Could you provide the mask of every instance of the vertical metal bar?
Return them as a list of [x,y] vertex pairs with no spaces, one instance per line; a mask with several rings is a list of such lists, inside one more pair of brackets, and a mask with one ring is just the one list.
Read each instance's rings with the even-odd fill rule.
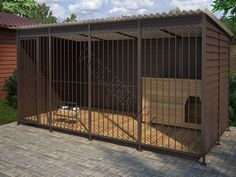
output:
[[36,52],[35,50],[36,54],[36,74],[37,72],[36,77],[36,103],[37,109],[36,107],[37,111],[37,122],[41,121],[40,120],[39,109],[40,104],[39,106],[40,102],[39,104],[40,92],[40,86],[39,88],[40,83],[39,79],[40,71],[40,63],[39,59],[40,61],[39,54],[39,38],[37,38],[36,41]]
[[49,91],[49,121],[50,133],[52,130],[52,111],[51,113],[52,107],[52,89],[51,85],[52,81],[52,70],[51,72],[52,66],[52,55],[51,51],[52,53],[51,43],[52,45],[51,40],[51,31],[49,27],[48,31],[49,37],[48,35],[49,44],[48,42],[49,48],[48,47],[49,53],[47,54],[49,54],[48,58],[49,56],[49,65],[48,72],[49,80],[48,85],[49,83],[48,87]]
[[[105,127],[104,122],[105,118],[104,114],[105,102],[105,78],[106,80],[104,73],[102,77],[103,77],[103,87],[102,88],[103,92],[102,96],[103,94],[103,115],[102,113],[103,117],[103,122],[102,120],[103,124],[103,128],[102,126],[103,130],[102,128],[103,132],[103,137],[105,134],[105,130],[104,125]],[[103,53],[102,64],[103,68],[105,65],[105,36],[103,32],[103,44],[102,48],[103,52],[101,53]]]
[[[190,78],[191,80],[190,66],[191,58],[190,60],[191,54],[190,56],[191,50],[191,46],[190,48],[191,44],[191,35],[189,31],[188,34],[188,58],[187,56],[188,62],[188,73],[187,71],[188,75],[188,95],[187,93],[188,97],[187,96],[188,103],[187,101],[188,107],[188,116],[187,114],[188,118],[188,123],[189,125],[190,123]],[[190,129],[188,124],[187,134],[187,135],[189,139],[190,133]],[[189,142],[187,145],[188,151],[189,153]]]
[[142,94],[141,71],[141,60],[142,38],[142,33],[141,24],[140,20],[136,21],[138,22],[137,30],[138,36],[138,40],[137,61],[137,69],[138,75],[137,73],[138,90],[138,98],[137,102],[138,102],[137,108],[138,118],[138,150],[141,151],[142,131],[142,99]]
[[[132,50],[133,48],[132,53],[132,61],[133,59],[132,64],[133,75],[132,78],[132,90],[134,94],[135,92],[136,87],[135,84],[136,86],[135,79],[135,65],[136,61],[135,56],[135,39],[131,40],[133,41],[132,44]],[[135,129],[135,123],[134,125],[135,120],[133,119],[132,118],[133,122],[133,128],[132,126],[133,131],[133,135],[135,138],[135,131],[134,133]],[[133,106],[133,116],[135,113],[135,101],[136,101],[134,97]]]
[[[70,82],[71,84],[70,77],[70,59],[71,61],[70,54],[70,44],[71,42],[68,38],[67,41],[67,49],[66,47],[67,55],[67,68],[66,66],[67,74],[66,81],[67,85],[66,96],[67,94],[66,101],[66,102],[68,106],[66,114],[68,115],[66,115],[67,117],[66,116],[67,121],[69,119],[69,115],[71,103],[70,96]],[[67,125],[69,124],[66,122],[65,121],[66,127],[67,129],[71,129],[71,127]]]
[[[147,65],[147,40],[149,39],[145,38],[141,40],[143,40],[142,46],[143,50],[143,58],[140,59],[142,59],[141,64],[142,66],[142,60],[143,62],[143,75],[141,77],[141,83],[143,84],[142,87],[143,91],[142,89],[142,97],[140,98],[144,97],[146,99],[147,95],[146,93],[147,91],[147,86],[148,80],[146,72],[148,71],[146,71]],[[146,139],[147,134],[146,130],[148,118],[148,116],[150,121],[150,114],[148,114],[150,110],[150,108],[147,104],[147,99],[146,101],[145,99],[144,106],[146,110],[147,108],[147,111],[144,117],[143,118],[142,122],[143,124],[143,143],[146,144],[147,144],[147,137]]]
[[171,49],[170,38],[171,34],[169,32],[168,41],[168,134],[167,132],[168,140],[168,148],[170,148],[170,131],[171,133],[170,128],[171,130],[170,123],[171,123],[170,120],[171,122],[170,117],[170,68],[171,70],[170,65],[171,59],[170,55],[171,53]]
[[[111,49],[112,53],[111,62],[111,77],[113,80],[114,76],[114,70],[115,66],[114,61],[114,44],[115,36],[113,32],[112,34],[112,42],[111,46],[112,44]],[[111,105],[112,103],[112,137],[115,138],[114,135],[114,99],[112,95]]]
[[[130,91],[130,78],[129,80],[130,75],[129,68],[130,70],[129,66],[130,67],[129,63],[130,61],[130,42],[129,44],[130,39],[128,38],[126,41],[126,46],[127,44],[126,51],[127,53],[126,56],[125,60],[127,63],[126,62],[127,66],[128,70],[127,68],[126,72],[127,75],[126,80],[127,78],[126,82],[127,84],[126,85],[127,89],[125,89]],[[128,131],[130,135],[131,134],[130,131],[130,117],[129,119],[130,111],[130,105],[127,105],[125,102],[125,108],[128,114],[127,115],[127,133]],[[128,141],[130,139],[129,135],[128,137]]]
[[[116,48],[117,52],[117,59],[116,57],[117,63],[117,79],[119,77],[119,73],[120,71],[119,67],[121,66],[119,64],[120,60],[119,58],[120,54],[119,56],[120,50],[119,52],[120,46],[119,48],[120,41],[119,43],[119,38],[117,38],[117,50]],[[119,125],[120,114],[117,114],[117,125]],[[120,110],[119,104],[119,100],[118,98],[116,103],[117,105],[117,110]],[[120,130],[117,126],[117,137],[119,137],[119,134]],[[117,86],[118,88],[118,85]]]
[[177,100],[177,95],[176,91],[177,93],[177,89],[176,82],[177,84],[176,80],[177,76],[176,72],[177,68],[177,38],[175,34],[174,44],[174,48],[175,52],[174,56],[175,54],[174,58],[175,62],[173,63],[175,63],[174,70],[175,70],[174,77],[175,83],[174,81],[175,85],[175,92],[174,90],[175,98],[175,103],[174,101],[175,107],[175,116],[174,114],[175,118],[174,123],[175,124],[174,129],[174,138],[175,136],[174,140],[174,144],[175,148],[174,148],[176,151],[176,139],[177,141],[176,133],[177,135],[176,128],[176,116],[177,112],[176,107],[177,109],[177,103],[176,98]]
[[[181,109],[181,115],[184,120],[185,120],[184,104],[185,102],[184,103],[183,92],[183,88],[184,72],[183,74],[184,70],[183,71],[184,67],[184,34],[182,30],[181,37],[181,104],[182,102],[181,106],[182,104]],[[183,146],[184,142],[183,141],[185,140],[184,136],[186,135],[182,135],[181,142],[181,151],[183,151]]]
[[149,95],[150,99],[150,120],[149,124],[150,128],[149,137],[150,145],[152,145],[152,119],[153,109],[152,111],[153,106],[152,103],[153,105],[152,96],[153,98],[152,91],[152,86],[153,78],[154,78],[152,74],[153,74],[152,71],[152,49],[153,51],[152,46],[152,39],[154,38],[150,37],[149,46],[149,53],[150,51],[149,58],[149,67],[147,68],[149,72],[148,75],[149,73],[150,85],[150,97]]
[[92,101],[91,99],[92,97],[91,98],[92,94],[91,96],[92,91],[91,93],[92,89],[91,91],[92,74],[91,71],[92,73],[91,68],[91,28],[89,23],[88,28],[88,108],[89,106],[88,118],[89,134],[89,140],[91,140],[91,101]]
[[[123,94],[124,82],[124,39],[121,39],[121,99],[123,98]],[[123,109],[124,107],[121,103],[122,108],[121,106],[122,120],[122,139],[124,139],[124,130],[125,132],[124,123],[124,111]]]
[[20,31],[16,30],[16,47],[17,51],[16,55],[17,63],[17,83],[18,81],[17,88],[17,125],[18,125],[21,123],[19,122],[21,118],[21,68],[22,66],[20,61],[21,59],[20,60],[21,53],[20,55],[21,49],[21,42],[19,38],[19,32]]
[[221,71],[220,60],[220,39],[221,37],[220,30],[218,30],[218,36],[219,34],[218,39],[218,89],[217,87],[218,91],[218,95],[217,110],[218,108],[217,113],[217,140],[216,144],[219,145],[220,145],[219,139],[220,137],[220,106],[219,108],[220,102],[220,75]]
[[157,36],[155,39],[156,42],[155,43],[156,46],[155,47],[156,51],[155,49],[155,59],[156,63],[155,66],[156,78],[155,76],[156,80],[156,88],[155,92],[156,91],[155,95],[156,109],[156,115],[155,113],[156,119],[155,118],[156,122],[155,120],[156,126],[156,146],[158,146],[158,133],[159,127],[157,126],[158,120],[158,115],[159,117],[158,110],[159,112],[158,107],[157,99],[158,97],[158,85],[159,77],[158,79],[159,73],[158,75],[159,70],[158,65],[159,67],[159,60],[158,53],[159,55],[158,46],[159,48],[158,41],[159,41]]
[[198,61],[197,63],[198,59],[197,60],[198,56],[198,38],[197,31],[195,28],[195,58],[194,56],[195,62],[194,61],[195,65],[195,109],[194,107],[195,111],[194,113],[195,119],[194,124],[195,122],[194,132],[195,136],[194,140],[195,138],[195,142],[196,144],[197,134],[197,129],[196,125],[198,124],[197,119],[197,99],[198,91],[197,93],[198,83],[197,71],[198,65]]
[[[162,48],[162,53],[161,51],[162,55],[162,87],[161,85],[162,89],[162,101],[163,103],[164,101],[164,87],[165,81],[164,76],[165,78],[164,73],[164,65],[165,67],[164,63],[164,59],[165,55],[164,51],[165,47],[164,44],[165,46],[165,40],[163,36],[162,35],[161,41],[162,39],[162,46],[161,44]],[[164,135],[163,131],[164,133],[164,127],[165,129],[164,124],[164,115],[165,117],[164,110],[164,104],[162,103],[162,125],[161,123],[162,128],[161,126],[162,132],[161,130],[162,134],[162,148],[164,145]]]
[[[63,38],[63,42],[62,51],[64,52],[63,55],[63,66],[62,64],[63,72],[63,106],[66,106],[66,83],[67,85],[66,80],[66,41],[64,35]],[[66,116],[66,114],[65,110],[67,109],[63,109],[63,118],[67,117]],[[66,128],[65,123],[66,122],[61,121],[61,122],[63,126],[63,128]]]
[[201,56],[202,62],[202,71],[201,75],[202,80],[201,93],[201,100],[202,98],[201,105],[201,139],[201,154],[204,160],[205,158],[205,131],[206,127],[205,122],[205,112],[207,108],[204,106],[206,106],[205,91],[205,71],[206,53],[206,16],[204,13],[202,16],[202,23],[201,27],[202,31],[202,45],[201,43],[202,51],[202,58]]

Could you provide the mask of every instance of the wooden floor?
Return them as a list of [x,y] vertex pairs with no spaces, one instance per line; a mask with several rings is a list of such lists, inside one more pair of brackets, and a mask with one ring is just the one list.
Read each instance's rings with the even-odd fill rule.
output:
[[[145,144],[157,147],[161,147],[165,148],[172,149],[184,152],[199,153],[200,147],[200,138],[201,134],[200,130],[196,130],[176,127],[171,126],[161,125],[142,123],[142,143]],[[91,128],[92,134],[124,140],[136,142],[137,140],[137,133],[138,125],[137,120],[133,118],[126,115],[117,114],[105,112],[92,111],[91,114]],[[63,110],[59,109],[59,110],[52,112],[52,126],[67,129],[83,132],[88,132],[88,110],[81,110],[77,112],[69,110]],[[39,122],[42,124],[48,124],[48,120],[49,114],[45,113],[40,115]],[[27,119],[37,120],[35,116]]]

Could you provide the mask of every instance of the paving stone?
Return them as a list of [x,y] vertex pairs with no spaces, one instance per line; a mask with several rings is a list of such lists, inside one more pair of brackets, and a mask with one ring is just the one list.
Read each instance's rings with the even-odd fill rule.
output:
[[43,176],[50,177],[88,176],[115,177],[121,176],[127,177],[136,176],[162,176],[187,177],[191,176],[222,177],[226,176],[230,177],[236,176],[236,127],[231,127],[231,132],[225,132],[221,139],[221,145],[213,147],[206,158],[209,163],[209,166],[202,166],[200,163],[175,157],[147,151],[138,152],[133,148],[94,140],[89,142],[86,138],[55,132],[51,133],[47,130],[23,125],[17,126],[16,123],[12,123],[0,126],[0,177],[18,176],[31,177],[29,176],[39,177]]

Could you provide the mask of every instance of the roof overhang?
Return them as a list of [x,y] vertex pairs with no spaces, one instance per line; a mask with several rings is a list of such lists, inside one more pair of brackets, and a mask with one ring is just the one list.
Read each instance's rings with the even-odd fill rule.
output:
[[[178,19],[187,18],[182,25],[190,26],[193,25],[200,24],[200,20],[194,17],[198,16],[198,17],[202,14],[206,15],[211,19],[230,36],[233,36],[233,33],[229,30],[227,26],[214,16],[209,10],[205,9],[206,10],[187,11],[157,14],[142,15],[134,16],[123,16],[114,18],[104,18],[100,19],[84,20],[77,22],[70,23],[52,24],[43,24],[28,26],[14,27],[10,29],[16,29],[22,31],[22,35],[25,31],[31,30],[32,34],[39,34],[44,33],[41,35],[48,33],[48,29],[50,28],[51,33],[57,34],[58,33],[67,33],[86,32],[88,29],[88,25],[92,25],[91,30],[98,31],[104,29],[106,30],[111,28],[111,26],[118,31],[124,27],[129,28],[133,28],[135,29],[137,25],[136,21],[141,21],[143,27],[152,27],[151,24],[155,24],[152,26],[161,27],[175,26],[181,25],[181,21],[175,21]],[[25,34],[30,35],[30,32]],[[170,19],[169,21],[164,19]]]

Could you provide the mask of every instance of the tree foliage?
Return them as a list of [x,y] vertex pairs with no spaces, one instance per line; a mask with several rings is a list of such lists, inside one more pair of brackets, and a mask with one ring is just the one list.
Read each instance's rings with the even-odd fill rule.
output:
[[52,11],[51,11],[49,6],[48,6],[44,3],[37,3],[36,6],[35,10],[30,12],[30,18],[35,20],[39,22],[39,23],[46,24],[53,23],[57,23],[57,19],[56,17],[52,15]]
[[13,13],[21,16],[24,17],[32,19],[38,22],[43,24],[52,23],[57,23],[57,19],[52,13],[49,6],[48,6],[44,3],[38,3],[34,0],[0,0],[0,11],[3,12]]
[[74,13],[69,16],[71,17],[67,17],[63,22],[63,23],[76,22],[77,22],[77,17]]
[[5,12],[17,14],[24,17],[29,18],[30,18],[30,12],[36,9],[36,4],[35,0],[0,0],[0,10],[1,12]]
[[232,39],[232,43],[236,44],[236,0],[214,0],[213,3],[213,12],[219,11],[217,12],[223,12],[222,22],[226,24],[229,28],[234,33],[234,37]]

